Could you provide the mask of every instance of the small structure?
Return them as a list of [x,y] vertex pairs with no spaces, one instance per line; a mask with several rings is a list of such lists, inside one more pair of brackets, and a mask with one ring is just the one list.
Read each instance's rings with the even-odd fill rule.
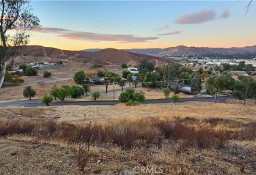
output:
[[139,70],[137,68],[133,67],[129,67],[128,70],[130,73],[135,74],[139,74]]

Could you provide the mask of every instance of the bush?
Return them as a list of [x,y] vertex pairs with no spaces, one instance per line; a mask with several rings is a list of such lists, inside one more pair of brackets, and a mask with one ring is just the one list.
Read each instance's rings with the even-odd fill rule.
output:
[[23,91],[23,96],[30,99],[31,101],[31,98],[35,96],[36,94],[35,90],[30,86],[26,86]]
[[179,100],[179,95],[175,94],[174,93],[171,97],[171,99],[173,103],[177,103]]
[[53,97],[51,96],[45,96],[42,98],[42,102],[47,106],[49,106],[49,102],[50,104],[53,100]]
[[70,94],[72,98],[76,98],[80,97],[84,95],[84,91],[83,88],[82,88],[78,86],[71,86],[71,90],[70,88],[71,92]]
[[6,73],[5,76],[5,80],[4,78],[5,83],[18,84],[22,83],[25,81],[17,74],[12,74]]
[[51,72],[47,71],[44,71],[43,73],[43,77],[46,78],[48,78],[52,76]]
[[145,99],[145,97],[143,93],[142,92],[138,92],[131,88],[126,89],[124,92],[121,93],[119,97],[119,101],[122,103],[126,103],[128,105],[134,105],[144,101]]
[[27,67],[26,68],[26,75],[29,76],[36,76],[37,74],[37,70],[36,69],[29,66]]
[[97,99],[100,98],[100,92],[96,91],[91,94],[91,95],[94,101],[95,100]]
[[163,88],[162,90],[166,99],[167,98],[169,97],[171,92],[170,88],[166,87],[168,88]]
[[86,78],[85,72],[83,71],[79,71],[77,72],[76,72],[73,78],[76,83],[79,84],[83,84]]
[[55,101],[57,97],[58,98],[62,101],[66,100],[64,99],[66,98],[70,96],[71,96],[71,87],[67,85],[64,85],[60,87],[55,86],[53,87],[52,88],[50,93],[52,97],[53,96],[55,99]]
[[27,65],[25,64],[21,64],[23,65],[19,65],[19,69],[22,69],[24,73],[25,72],[26,72]]
[[122,63],[121,67],[124,68],[128,68],[127,64],[123,63]]

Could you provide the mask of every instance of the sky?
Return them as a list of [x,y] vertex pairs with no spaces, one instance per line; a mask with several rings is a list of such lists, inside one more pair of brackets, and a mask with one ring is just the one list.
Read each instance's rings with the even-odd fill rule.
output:
[[205,0],[197,1],[151,1],[125,1],[121,0],[117,1],[74,1],[62,0],[54,1],[32,0],[30,4],[33,10],[32,12],[40,18],[41,30],[31,31],[30,45],[39,45],[58,48],[68,50],[81,50],[91,48],[115,48],[119,49],[140,48],[161,48],[174,47],[178,45],[194,46],[199,47],[238,47],[256,45],[256,3],[253,2],[248,12],[246,10],[247,1],[240,0],[212,1]]

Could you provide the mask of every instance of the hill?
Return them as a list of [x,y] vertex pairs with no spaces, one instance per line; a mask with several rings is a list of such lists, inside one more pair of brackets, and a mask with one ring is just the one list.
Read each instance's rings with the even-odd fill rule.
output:
[[56,59],[68,59],[85,62],[85,63],[92,62],[96,62],[104,64],[118,64],[127,63],[131,61],[137,62],[141,59],[144,58],[152,62],[156,62],[154,61],[157,60],[161,61],[161,59],[157,57],[153,56],[135,53],[128,52],[128,51],[113,49],[104,49],[93,52],[83,51],[74,51],[62,50],[54,48],[49,47],[37,46],[26,46],[22,49],[22,53],[23,57],[27,57],[40,58],[45,57],[43,58],[47,60]]
[[151,55],[158,56],[179,56],[183,55],[200,56],[219,55],[231,55],[231,56],[239,54],[240,55],[256,55],[256,45],[254,46],[239,47],[225,48],[220,48],[200,47],[189,47],[180,45],[180,46],[166,48],[162,49],[158,48],[144,49],[126,49],[126,51],[127,51],[135,53]]

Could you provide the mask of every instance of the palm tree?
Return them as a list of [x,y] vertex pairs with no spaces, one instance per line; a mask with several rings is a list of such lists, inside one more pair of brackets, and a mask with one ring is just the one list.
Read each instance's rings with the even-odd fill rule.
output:
[[35,90],[30,86],[26,86],[23,91],[23,96],[30,99],[31,101],[31,98],[35,96],[36,94]]
[[86,96],[88,96],[87,93],[90,92],[91,92],[91,88],[88,84],[84,84],[86,85],[83,85],[83,89],[86,94]]

